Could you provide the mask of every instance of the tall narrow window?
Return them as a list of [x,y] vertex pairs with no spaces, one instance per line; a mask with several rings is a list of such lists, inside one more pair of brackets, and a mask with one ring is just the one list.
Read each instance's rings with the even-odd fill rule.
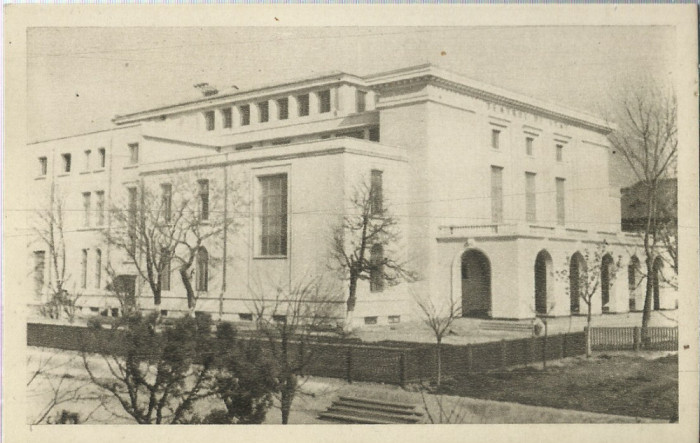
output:
[[95,288],[101,288],[102,266],[102,252],[100,249],[96,249],[95,264]]
[[364,112],[366,109],[366,102],[367,92],[358,90],[356,92],[356,112],[361,113],[359,112]]
[[373,215],[378,215],[382,213],[383,209],[383,172],[379,170],[372,170],[371,173],[370,201],[370,213]]
[[279,175],[267,176],[259,177],[261,195],[260,236],[260,254],[264,256],[281,256],[286,255],[287,251],[287,174],[281,174]]
[[211,111],[208,111],[204,112],[205,124],[206,130],[209,131],[213,131],[215,128],[215,113],[212,109]]
[[129,149],[130,161],[128,162],[132,165],[138,164],[139,160],[139,144],[137,143],[133,143],[128,145]]
[[263,101],[258,103],[259,115],[259,120],[261,123],[268,122],[269,120],[269,105],[267,101]]
[[81,277],[80,282],[81,288],[86,288],[87,286],[87,266],[88,252],[87,248],[82,250],[81,261]]
[[164,222],[171,222],[172,202],[172,184],[161,184],[161,206]]
[[526,220],[529,222],[535,222],[537,217],[536,216],[536,173],[525,172],[526,182]]
[[209,220],[209,180],[204,179],[198,181],[199,187],[199,192],[200,214],[201,220]]
[[492,223],[503,223],[503,167],[491,166],[491,203]]
[[373,127],[369,129],[369,140],[375,142],[379,142],[380,140],[380,132],[378,127]]
[[491,136],[491,147],[494,149],[499,149],[500,145],[500,135],[501,131],[496,129],[492,129]]
[[47,175],[47,157],[39,157],[39,166],[40,170],[39,173],[42,177],[43,176]]
[[371,248],[370,257],[370,292],[381,292],[384,288],[384,278],[383,267],[384,263],[383,252],[383,248],[381,244],[376,244]]
[[563,145],[559,144],[557,144],[556,147],[556,161],[561,162],[563,161]]
[[160,276],[161,290],[166,291],[170,291],[171,287],[171,278],[170,280],[171,272],[171,258],[169,252],[167,248],[162,248],[161,253],[162,267]]
[[308,94],[305,94],[297,96],[298,112],[299,117],[304,116],[308,116],[309,114],[309,96]]
[[565,178],[556,178],[556,196],[557,218],[557,225],[565,225]]
[[319,113],[327,113],[331,111],[331,95],[330,90],[322,90],[317,93],[319,101]]
[[288,119],[289,115],[289,102],[288,98],[282,98],[277,100],[278,106],[278,112],[279,112],[278,116],[279,120],[284,120]]
[[90,192],[86,192],[84,193],[83,194],[83,199],[84,221],[84,226],[89,228],[90,224],[91,201],[91,194]]
[[231,128],[232,126],[232,109],[230,108],[225,108],[221,110],[221,111],[223,123],[223,127],[226,128]]
[[533,147],[534,139],[531,137],[527,137],[526,140],[526,153],[528,156],[532,156],[533,154]]
[[98,167],[101,169],[105,168],[106,164],[106,152],[105,148],[99,148],[98,151]]
[[67,153],[63,153],[65,154],[62,154],[63,166],[63,172],[66,173],[70,173],[71,171],[71,154]]
[[91,150],[85,150],[84,153],[84,169],[85,171],[89,171],[90,170],[91,156]]
[[208,263],[209,257],[206,248],[200,247],[197,253],[196,262],[196,291],[208,291]]
[[241,126],[245,126],[250,125],[250,105],[245,104],[247,105],[242,105],[239,107],[240,121]]
[[137,193],[137,187],[127,187],[128,195],[128,226],[129,236],[131,240],[131,252],[134,253],[135,252],[137,232],[136,230],[137,226],[137,212],[138,208]]
[[104,212],[105,208],[105,196],[104,191],[96,191],[95,196],[96,194],[96,206],[97,226],[104,226],[104,220],[105,216]]
[[35,294],[39,295],[42,291],[44,286],[45,280],[45,269],[46,255],[45,251],[34,251],[34,267],[33,272],[34,280]]

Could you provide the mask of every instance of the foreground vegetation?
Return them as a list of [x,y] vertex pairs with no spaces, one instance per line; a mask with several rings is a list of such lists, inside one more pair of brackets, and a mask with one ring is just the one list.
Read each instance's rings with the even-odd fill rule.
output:
[[653,418],[674,421],[678,418],[678,355],[670,355],[654,360],[635,355],[614,355],[600,354],[590,359],[580,358],[569,359],[556,366],[549,366],[545,369],[530,367],[519,368],[505,371],[492,371],[444,381],[441,391],[446,394],[533,405],[636,417]]

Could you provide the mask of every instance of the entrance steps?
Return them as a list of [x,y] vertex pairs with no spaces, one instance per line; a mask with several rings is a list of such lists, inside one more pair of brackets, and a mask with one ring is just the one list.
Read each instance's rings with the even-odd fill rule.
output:
[[423,422],[423,412],[415,405],[403,403],[382,401],[364,398],[347,396],[340,396],[327,410],[319,415],[320,419],[338,423],[365,424],[414,424]]
[[531,321],[524,322],[514,321],[485,320],[484,320],[479,323],[479,329],[487,331],[498,331],[515,332],[532,333],[533,329],[533,325]]

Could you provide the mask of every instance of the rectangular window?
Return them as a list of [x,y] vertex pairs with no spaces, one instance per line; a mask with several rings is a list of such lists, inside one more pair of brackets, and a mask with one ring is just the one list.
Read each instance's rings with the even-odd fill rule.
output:
[[291,143],[291,139],[276,139],[278,140],[274,140],[270,143],[274,146],[290,144]]
[[491,138],[491,147],[494,149],[499,149],[500,143],[500,135],[501,131],[496,129],[492,129]]
[[137,187],[127,187],[128,195],[128,226],[129,234],[131,241],[131,247],[132,253],[135,252],[136,242],[136,237],[137,231],[136,231],[138,203],[137,198]]
[[130,159],[129,163],[132,165],[138,164],[139,160],[139,144],[137,143],[133,143],[128,145],[129,147],[129,151]]
[[39,173],[42,177],[47,175],[47,165],[48,165],[47,161],[47,157],[39,157],[39,165],[40,169]]
[[388,317],[388,323],[400,323],[400,315],[391,315],[389,316]]
[[106,164],[106,152],[105,148],[99,148],[98,151],[98,167],[101,169],[105,168]]
[[309,115],[309,96],[308,94],[305,94],[297,96],[298,112],[298,114],[300,117]]
[[492,205],[491,210],[493,223],[503,223],[503,167],[491,166],[491,201]]
[[331,97],[330,90],[322,90],[317,93],[319,101],[319,113],[327,113],[331,111]]
[[378,321],[378,317],[376,316],[366,316],[368,317],[364,317],[364,324],[367,325],[376,325]]
[[526,180],[526,219],[528,222],[532,222],[536,221],[536,173],[525,172]]
[[204,221],[209,219],[209,180],[204,179],[198,181],[199,187],[200,216]]
[[383,172],[379,170],[372,170],[371,173],[370,202],[370,213],[373,215],[380,215],[383,211]]
[[563,161],[563,145],[559,144],[557,144],[556,147],[556,161],[561,162]]
[[240,122],[241,126],[245,126],[250,125],[250,105],[243,105],[239,107],[240,117]]
[[288,119],[289,115],[289,102],[288,98],[282,98],[277,100],[278,106],[278,112],[279,112],[278,116],[279,120],[284,120]]
[[84,169],[85,171],[89,171],[90,169],[90,164],[91,150],[85,150],[84,153]]
[[232,109],[230,108],[225,108],[221,110],[221,111],[223,123],[223,127],[226,128],[232,128]]
[[97,226],[101,226],[104,225],[104,220],[105,216],[104,212],[105,206],[105,196],[104,191],[96,191],[95,196],[96,194],[96,206]]
[[165,222],[171,222],[172,200],[172,184],[161,184],[161,207],[163,218]]
[[102,265],[102,251],[99,249],[96,250],[95,265],[95,288],[99,289],[101,287]]
[[359,112],[364,112],[366,109],[366,102],[367,92],[358,90],[356,92],[356,112],[361,113]]
[[89,228],[90,224],[91,201],[91,194],[90,192],[86,192],[84,193],[83,194],[83,199],[84,221],[84,226]]
[[526,140],[526,153],[528,156],[532,156],[533,154],[533,147],[534,139],[531,137],[527,137]]
[[169,254],[167,249],[164,248],[161,252],[161,258],[163,262],[162,270],[160,278],[161,286],[161,290],[166,291],[170,291],[171,287],[171,278],[170,280],[171,272],[171,258]]
[[71,171],[71,154],[67,153],[63,154],[62,153],[63,167],[63,172],[66,173],[70,173]]
[[212,109],[211,111],[208,111],[204,112],[205,124],[206,130],[209,131],[213,131],[215,128],[215,113]]
[[252,321],[253,319],[253,314],[251,313],[239,313],[239,319],[242,321]]
[[269,105],[267,101],[262,102],[258,103],[259,115],[259,120],[261,123],[268,122],[269,120]]
[[556,178],[556,196],[557,218],[557,225],[565,225],[565,178]]
[[34,270],[33,270],[35,290],[35,294],[39,295],[42,291],[44,286],[45,280],[45,273],[46,255],[45,251],[35,251],[34,254]]
[[260,254],[264,256],[283,256],[287,254],[287,174],[276,175],[259,177],[261,201],[260,220]]
[[369,140],[375,142],[379,142],[380,140],[380,134],[379,129],[378,127],[374,127],[369,129]]
[[87,286],[87,266],[88,252],[87,248],[82,250],[81,261],[81,278],[80,282],[81,288],[86,288]]

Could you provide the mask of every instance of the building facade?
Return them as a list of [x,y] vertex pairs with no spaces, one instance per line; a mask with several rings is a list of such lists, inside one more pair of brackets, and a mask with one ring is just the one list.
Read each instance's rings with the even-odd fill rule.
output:
[[[439,305],[458,299],[464,316],[514,319],[531,318],[537,314],[568,315],[584,312],[584,305],[570,277],[593,267],[583,261],[601,244],[605,245],[603,265],[598,267],[603,283],[592,299],[592,312],[625,312],[640,305],[643,290],[636,262],[644,259],[636,235],[620,232],[620,192],[609,186],[609,125],[595,117],[484,85],[428,64],[364,77],[335,73],[243,91],[206,91],[201,99],[115,117],[112,130],[31,144],[39,173],[30,175],[29,189],[48,207],[65,198],[69,290],[80,291],[83,312],[119,312],[109,293],[104,269],[109,265],[112,275],[136,275],[135,265],[103,240],[102,230],[116,229],[109,208],[137,205],[139,188],[161,192],[163,205],[175,204],[181,182],[193,187],[207,216],[232,221],[221,233],[207,239],[193,269],[198,297],[196,309],[230,320],[252,320],[254,293],[264,293],[280,282],[291,283],[305,276],[326,276],[344,293],[348,284],[330,270],[332,231],[351,209],[348,203],[359,183],[379,185],[383,203],[397,220],[401,236],[392,249],[419,276],[414,282],[374,287],[363,279],[358,286],[355,319],[358,325],[416,320],[415,296],[429,297]],[[46,297],[51,268],[45,246],[38,240],[30,246],[30,268],[34,274],[35,290],[30,303],[41,304]],[[161,308],[169,313],[188,310],[180,282],[173,276],[164,290]],[[136,295],[143,310],[153,306],[147,286],[136,282]]]

